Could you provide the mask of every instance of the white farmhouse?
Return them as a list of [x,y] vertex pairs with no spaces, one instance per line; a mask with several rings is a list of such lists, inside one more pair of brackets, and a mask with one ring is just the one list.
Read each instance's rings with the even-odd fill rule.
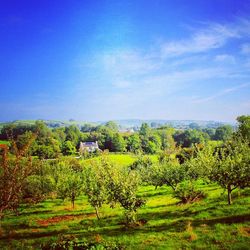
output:
[[84,152],[93,152],[98,151],[100,150],[98,144],[97,140],[96,142],[80,142],[79,152],[82,154]]

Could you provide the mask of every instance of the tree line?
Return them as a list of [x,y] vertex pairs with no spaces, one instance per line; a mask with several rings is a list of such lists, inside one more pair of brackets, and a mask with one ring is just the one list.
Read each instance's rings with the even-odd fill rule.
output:
[[227,125],[219,127],[216,129],[208,128],[204,129],[200,129],[176,130],[170,127],[160,127],[156,129],[152,129],[146,122],[142,124],[138,132],[132,133],[120,133],[117,124],[111,121],[105,124],[94,127],[84,126],[80,128],[74,125],[50,129],[46,125],[43,121],[36,121],[35,125],[15,125],[9,124],[4,126],[0,132],[0,140],[8,140],[11,138],[18,139],[17,146],[20,147],[26,143],[34,132],[36,135],[36,139],[32,143],[30,150],[31,155],[36,156],[42,159],[49,159],[56,158],[62,155],[76,155],[78,152],[80,142],[89,141],[97,141],[101,150],[107,150],[111,152],[124,152],[154,154],[179,146],[183,148],[187,147],[188,148],[195,144],[206,144],[209,140],[225,141],[232,136],[233,130],[231,126]]

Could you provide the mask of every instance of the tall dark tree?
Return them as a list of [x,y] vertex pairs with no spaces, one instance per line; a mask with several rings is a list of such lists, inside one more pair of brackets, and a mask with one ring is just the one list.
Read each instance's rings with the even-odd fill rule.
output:
[[81,138],[81,133],[78,127],[74,125],[70,125],[70,126],[65,128],[66,139],[67,141],[71,141],[74,146],[77,146]]
[[128,137],[127,144],[128,151],[135,153],[139,153],[142,150],[141,145],[141,140],[138,134],[139,133],[134,133],[136,134],[133,134]]
[[187,130],[183,132],[177,132],[174,134],[174,138],[178,145],[185,147],[190,147],[195,144],[204,143],[206,140],[205,136],[204,138],[204,133],[200,131],[193,129],[195,130]]
[[239,135],[245,139],[249,141],[250,141],[250,115],[246,116],[242,115],[244,116],[241,116],[237,117],[238,125],[239,123],[238,128],[238,133],[237,131],[238,135]]
[[217,140],[225,141],[231,138],[233,133],[233,130],[231,126],[229,125],[223,125],[225,126],[218,127],[215,132],[214,139]]

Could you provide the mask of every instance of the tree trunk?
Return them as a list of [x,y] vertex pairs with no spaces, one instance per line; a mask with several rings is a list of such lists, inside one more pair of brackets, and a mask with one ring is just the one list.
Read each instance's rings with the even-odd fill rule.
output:
[[228,205],[231,205],[232,204],[231,191],[232,193],[231,185],[228,185],[227,189],[228,193]]
[[71,197],[72,208],[74,209],[75,207],[75,195],[73,193]]
[[98,208],[96,205],[95,208],[96,215],[99,221],[100,218]]

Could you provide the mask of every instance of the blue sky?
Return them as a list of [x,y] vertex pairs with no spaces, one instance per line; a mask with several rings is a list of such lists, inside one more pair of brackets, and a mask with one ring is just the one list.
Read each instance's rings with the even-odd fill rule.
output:
[[162,0],[115,0],[73,0],[8,1],[0,0],[0,121],[20,119],[73,119],[90,121],[134,118],[147,119],[187,119],[233,121],[239,115],[250,114],[250,0],[215,0],[211,1],[195,0],[191,1],[179,0],[172,1]]

